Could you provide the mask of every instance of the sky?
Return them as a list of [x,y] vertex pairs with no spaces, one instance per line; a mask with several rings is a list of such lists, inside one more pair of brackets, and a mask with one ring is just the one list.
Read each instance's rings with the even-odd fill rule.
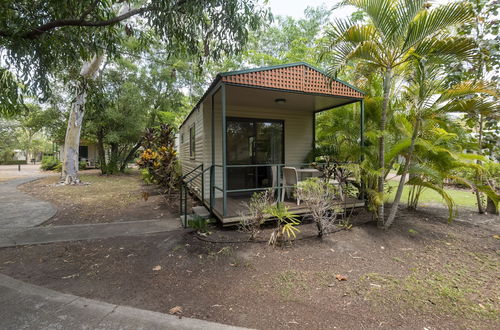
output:
[[[303,17],[304,10],[309,6],[312,7],[317,7],[323,4],[328,8],[330,8],[338,2],[337,0],[268,0],[269,5],[273,14],[276,15],[291,16],[295,18],[299,18]],[[332,14],[332,17],[337,17],[342,18],[350,15],[353,11],[352,7],[346,7],[335,10]],[[445,3],[451,0],[431,0],[430,2],[441,3]]]

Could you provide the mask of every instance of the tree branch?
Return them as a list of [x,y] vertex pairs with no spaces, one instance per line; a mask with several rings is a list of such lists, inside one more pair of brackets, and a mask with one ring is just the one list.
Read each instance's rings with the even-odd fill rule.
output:
[[[86,21],[83,19],[72,19],[56,20],[32,29],[31,31],[21,34],[20,37],[24,39],[34,39],[47,32],[60,27],[69,26],[76,26],[97,27],[113,25],[118,23],[133,16],[141,14],[151,10],[151,8],[147,7],[142,8],[134,9],[127,12],[121,15],[115,17],[108,20],[100,21]],[[10,37],[15,34],[4,31],[0,31],[0,36],[6,37]]]
[[[32,29],[33,30],[23,33],[16,33],[8,31],[0,31],[0,37],[11,37],[16,36],[30,40],[37,38],[45,33],[60,27],[69,26],[75,26],[96,27],[107,26],[116,24],[133,16],[142,14],[146,12],[154,10],[154,8],[150,6],[131,10],[108,20],[100,21],[86,21],[85,17],[89,15],[96,7],[101,0],[95,0],[88,9],[81,14],[80,18],[68,19],[63,19],[57,20],[44,24]],[[171,9],[178,8],[188,2],[188,0],[179,0]]]

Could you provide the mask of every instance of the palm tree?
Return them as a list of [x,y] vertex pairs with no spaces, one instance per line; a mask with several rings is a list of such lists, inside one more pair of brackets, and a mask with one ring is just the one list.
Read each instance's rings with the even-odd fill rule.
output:
[[[379,173],[378,188],[379,199],[383,201],[384,189],[385,165],[384,157],[385,151],[385,133],[388,117],[389,103],[395,75],[405,75],[404,67],[411,58],[423,56],[434,55],[444,58],[452,56],[471,56],[475,46],[471,39],[449,35],[445,29],[465,22],[474,18],[469,4],[453,2],[430,9],[425,0],[342,0],[338,6],[352,5],[367,16],[366,21],[356,22],[349,19],[336,20],[328,32],[328,38],[330,46],[324,56],[329,56],[332,63],[328,73],[335,75],[348,63],[354,61],[361,61],[372,67],[374,71],[378,71],[383,77],[383,99],[379,124],[378,153],[378,169]],[[383,202],[379,206],[377,212],[379,226],[385,226],[384,207]]]
[[[413,67],[413,75],[408,81],[402,96],[405,101],[403,111],[411,123],[412,129],[411,138],[402,139],[384,158],[389,159],[401,154],[405,155],[405,164],[400,172],[401,176],[395,198],[385,225],[387,228],[393,223],[402,194],[407,175],[411,165],[416,145],[422,148],[428,148],[431,152],[440,153],[442,159],[436,159],[437,162],[442,161],[447,157],[454,159],[461,156],[452,155],[448,149],[436,146],[437,141],[443,139],[448,133],[442,129],[436,132],[436,122],[441,121],[443,115],[452,112],[465,112],[477,109],[478,104],[473,100],[482,100],[477,95],[482,94],[495,95],[495,91],[486,84],[480,82],[470,81],[462,82],[448,89],[444,89],[446,76],[441,63],[430,60],[419,59],[409,63],[409,68]],[[452,167],[464,166],[461,162],[453,161]],[[428,136],[436,136],[434,143],[428,140]],[[434,168],[441,168],[440,173],[446,168],[445,164]],[[439,189],[435,189],[440,193],[446,198]],[[446,177],[441,173],[439,177]]]

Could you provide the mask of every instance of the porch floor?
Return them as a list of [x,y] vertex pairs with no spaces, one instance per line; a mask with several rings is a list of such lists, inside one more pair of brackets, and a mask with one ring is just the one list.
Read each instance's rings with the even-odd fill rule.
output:
[[[233,197],[227,196],[227,215],[222,217],[223,211],[223,198],[216,198],[213,212],[221,221],[223,225],[231,225],[241,221],[244,218],[246,209],[243,203],[249,200],[249,196]],[[304,203],[297,205],[296,200],[285,199],[284,204],[292,212],[298,215],[303,215],[309,213],[309,210]],[[338,201],[339,206],[345,209],[363,207],[364,205],[364,201],[353,198],[349,198],[344,202]]]

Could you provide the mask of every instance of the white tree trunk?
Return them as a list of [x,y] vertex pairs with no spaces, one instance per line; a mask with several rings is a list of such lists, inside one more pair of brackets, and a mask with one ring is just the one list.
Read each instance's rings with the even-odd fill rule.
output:
[[71,110],[68,123],[63,152],[61,181],[66,184],[76,184],[80,183],[78,175],[79,153],[79,149],[81,128],[83,121],[87,92],[87,86],[88,80],[94,78],[104,59],[104,55],[96,55],[90,62],[86,62],[82,67],[79,81],[76,87],[75,97],[71,106]]

